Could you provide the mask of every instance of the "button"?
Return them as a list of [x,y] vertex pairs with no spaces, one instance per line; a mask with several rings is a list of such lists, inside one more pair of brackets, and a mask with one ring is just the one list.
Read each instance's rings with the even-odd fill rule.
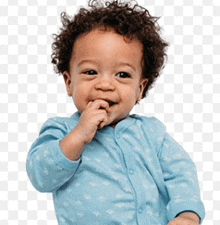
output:
[[140,207],[138,211],[140,214],[143,212],[143,208]]
[[118,140],[119,138],[120,140],[120,134],[118,132],[116,136]]
[[129,172],[132,176],[134,174],[134,170],[132,169],[130,169]]

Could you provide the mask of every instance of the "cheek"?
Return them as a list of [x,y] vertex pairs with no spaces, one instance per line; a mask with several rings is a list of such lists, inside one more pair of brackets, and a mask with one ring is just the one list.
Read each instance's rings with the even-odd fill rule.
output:
[[137,101],[138,97],[138,95],[135,89],[135,92],[133,88],[129,88],[126,92],[127,93],[123,93],[123,97],[124,107],[128,109],[126,110],[131,110],[135,105]]
[[73,88],[73,93],[72,91],[74,99],[76,99],[84,97],[86,89],[85,85],[81,84],[83,83],[78,82],[74,83]]
[[130,99],[130,103],[133,102],[137,103],[136,102],[138,98],[140,93],[139,89],[140,88],[136,85],[132,87],[127,90],[127,94],[125,94],[125,96],[127,99],[128,102]]
[[73,87],[73,93],[72,97],[75,105],[76,105],[77,109],[82,112],[86,107],[89,99],[90,94],[89,96],[90,91],[89,93],[88,89],[88,85],[87,87],[84,85],[76,85],[74,89]]
[[140,85],[139,83],[136,87],[135,98],[136,98],[136,102],[139,101],[140,101],[140,96],[142,96],[141,87],[140,89]]

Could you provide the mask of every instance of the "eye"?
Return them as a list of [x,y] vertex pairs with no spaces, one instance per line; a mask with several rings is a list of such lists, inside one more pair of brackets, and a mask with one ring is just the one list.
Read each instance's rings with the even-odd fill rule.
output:
[[118,77],[123,78],[130,78],[131,77],[130,74],[129,74],[125,72],[119,72],[117,75]]
[[97,72],[93,70],[91,70],[83,72],[84,74],[91,75],[96,75],[97,73]]

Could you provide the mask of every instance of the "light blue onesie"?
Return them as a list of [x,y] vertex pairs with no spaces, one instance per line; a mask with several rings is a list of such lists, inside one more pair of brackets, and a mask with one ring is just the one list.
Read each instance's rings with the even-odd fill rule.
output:
[[178,143],[173,140],[166,132],[165,127],[157,118],[149,118],[136,115],[132,115],[117,124],[115,129],[108,126],[97,132],[92,142],[87,145],[79,161],[70,161],[62,152],[59,143],[79,122],[80,114],[77,112],[69,118],[62,118],[58,117],[50,119],[43,125],[38,138],[33,144],[29,152],[27,160],[27,169],[28,175],[34,187],[41,192],[52,192],[53,196],[56,214],[59,225],[128,225],[166,225],[182,211],[195,211],[203,221],[205,214],[204,206],[200,198],[200,193],[195,165],[187,154]]

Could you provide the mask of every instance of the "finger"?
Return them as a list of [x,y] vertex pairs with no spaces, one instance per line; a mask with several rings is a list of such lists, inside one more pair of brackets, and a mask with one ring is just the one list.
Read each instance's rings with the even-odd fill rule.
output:
[[105,120],[104,122],[103,120],[98,126],[98,130],[101,130],[106,124]]
[[107,101],[99,99],[98,99],[94,101],[93,101],[91,105],[92,108],[95,109],[107,109],[109,107],[109,103]]
[[105,113],[101,115],[104,116],[102,118],[99,122],[98,127],[99,130],[103,128],[104,126],[108,124],[108,117],[106,113],[105,111]]
[[88,108],[92,105],[93,101],[91,101],[87,104],[86,108]]
[[105,124],[106,125],[104,121],[102,122],[98,125],[98,130],[102,130],[100,129],[104,128]]

